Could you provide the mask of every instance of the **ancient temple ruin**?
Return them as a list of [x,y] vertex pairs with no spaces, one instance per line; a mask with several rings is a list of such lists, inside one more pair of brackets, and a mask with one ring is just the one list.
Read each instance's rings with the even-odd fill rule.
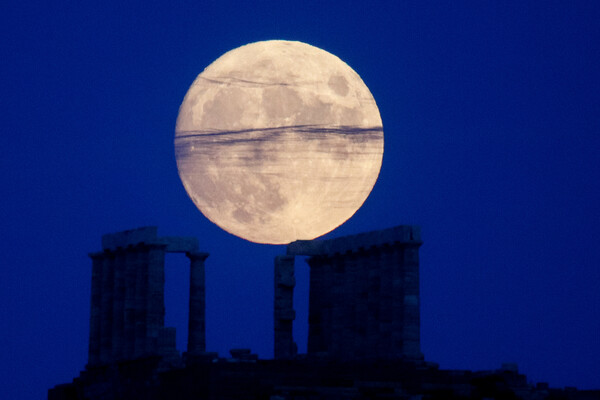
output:
[[157,227],[146,227],[102,236],[102,251],[89,254],[92,261],[92,271],[90,331],[88,358],[88,368],[122,361],[157,355],[167,360],[178,358],[178,353],[175,347],[175,328],[164,327],[164,266],[166,253],[185,253],[190,260],[190,288],[188,337],[187,354],[191,356],[205,352],[205,285],[204,260],[208,257],[207,253],[198,252],[198,242],[196,238],[186,237],[157,237]]
[[[308,335],[307,355],[332,360],[383,360],[406,359],[419,360],[423,358],[420,350],[419,281],[418,249],[422,243],[418,227],[398,226],[393,228],[328,240],[297,241],[287,245],[287,254],[275,257],[274,282],[274,359],[292,359],[297,356],[297,347],[292,335],[295,312],[293,305],[295,256],[306,256],[310,271]],[[190,260],[190,289],[187,358],[205,354],[205,285],[204,262],[209,254],[198,252],[198,239],[187,237],[158,237],[156,227],[146,227],[102,236],[102,251],[90,254],[92,261],[92,280],[88,368],[155,355],[173,361],[179,358],[175,345],[175,328],[164,327],[164,266],[166,253],[185,253]]]
[[[231,350],[231,358],[205,352],[205,285],[204,262],[209,254],[199,252],[196,238],[176,237],[158,237],[156,227],[136,229],[102,236],[102,251],[92,254],[92,280],[89,359],[84,371],[70,383],[58,385],[48,391],[48,400],[74,400],[253,399],[290,400],[323,399],[433,399],[463,398],[475,399],[498,398],[533,400],[556,398],[571,400],[600,399],[600,391],[586,391],[551,389],[547,383],[530,384],[514,364],[503,364],[500,369],[487,371],[443,370],[435,363],[424,361],[420,347],[419,248],[422,244],[418,226],[397,226],[393,228],[327,240],[298,241],[287,245],[286,253],[274,259],[274,359],[264,360],[246,349]],[[175,329],[164,326],[164,264],[166,253],[183,252],[190,258],[190,289],[188,339],[187,352],[181,357],[175,347]],[[293,337],[295,273],[295,261],[300,256],[304,256],[310,269],[307,354],[299,354]]]
[[295,316],[292,303],[294,280],[294,255],[310,256],[307,261],[310,268],[309,313],[309,330],[307,354],[335,360],[381,360],[408,359],[419,360],[423,358],[420,347],[419,272],[419,261],[418,250],[422,243],[418,226],[398,226],[393,228],[328,240],[297,241],[287,245],[287,255],[276,257],[275,265],[275,358],[290,358],[294,356],[295,345],[292,337],[292,322]]

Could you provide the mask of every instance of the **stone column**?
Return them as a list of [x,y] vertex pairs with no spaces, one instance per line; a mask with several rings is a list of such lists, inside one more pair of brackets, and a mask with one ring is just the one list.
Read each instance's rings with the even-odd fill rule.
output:
[[403,325],[404,329],[403,346],[403,351],[404,355],[410,358],[422,360],[423,356],[420,349],[420,300],[419,277],[419,256],[418,251],[420,243],[410,244],[405,245],[402,257],[402,261],[404,268],[404,275],[403,290],[404,294],[403,303]]
[[324,295],[326,289],[324,279],[324,274],[323,257],[311,257],[308,261],[310,270],[309,281],[309,296],[308,337],[307,354],[320,353],[326,351],[326,347],[324,341],[323,329],[324,305]]
[[405,274],[403,260],[403,249],[399,244],[392,246],[392,259],[393,263],[391,280],[392,279],[393,294],[392,299],[392,339],[390,353],[393,358],[401,358],[404,354],[404,350],[403,346],[406,327],[404,324],[405,281],[404,276]]
[[137,259],[138,255],[137,249],[130,247],[125,251],[125,269],[124,274],[125,278],[124,317],[124,326],[123,331],[124,335],[123,346],[123,359],[133,359],[134,355],[136,318],[136,307],[135,300]]
[[135,261],[135,292],[134,305],[135,309],[134,313],[135,317],[134,359],[140,357],[146,354],[147,319],[148,295],[148,250],[145,246],[141,246],[137,257]]
[[205,267],[204,263],[209,254],[200,252],[189,252],[185,254],[190,260],[190,283],[188,327],[188,338],[187,351],[188,355],[196,355],[206,351],[205,332]]
[[371,358],[372,354],[372,349],[368,347],[367,339],[368,321],[368,293],[369,271],[371,267],[369,253],[362,250],[358,252],[356,274],[355,315],[355,335],[354,358],[360,359]]
[[323,275],[322,292],[321,290],[322,302],[322,307],[321,311],[322,321],[321,320],[323,343],[323,350],[328,356],[330,353],[332,338],[333,309],[336,300],[333,295],[332,288],[335,284],[334,269],[332,257],[324,257],[322,261]]
[[393,358],[390,352],[392,349],[392,331],[393,309],[393,279],[392,274],[393,268],[392,251],[391,246],[387,245],[380,246],[380,259],[381,271],[379,305],[379,327],[378,354],[380,358],[385,359]]
[[343,278],[344,284],[342,297],[340,299],[342,311],[342,339],[340,351],[340,357],[347,360],[354,358],[357,335],[356,306],[357,300],[357,283],[359,264],[356,252],[348,252],[342,256],[342,261],[344,265],[344,274]]
[[168,364],[176,361],[179,357],[179,353],[176,348],[176,328],[172,327],[162,327],[159,332],[157,343],[157,352],[162,356],[162,360]]
[[274,264],[275,266],[274,281],[275,285],[274,296],[274,359],[289,359],[296,355],[297,349],[293,339],[293,321],[295,318],[295,312],[293,308],[293,293],[295,285],[294,268],[294,256],[276,256]]
[[381,358],[379,352],[378,344],[380,335],[379,328],[380,309],[379,305],[381,301],[380,297],[381,281],[380,250],[378,249],[371,249],[368,254],[368,262],[369,266],[367,274],[367,299],[366,303],[367,307],[366,334],[366,346],[369,352],[366,357],[376,359]]
[[88,366],[94,366],[100,364],[101,360],[101,341],[102,301],[102,282],[103,276],[104,252],[94,253],[89,255],[92,260],[91,298],[90,317],[90,330],[88,356]]
[[101,314],[100,358],[100,362],[103,364],[108,364],[113,360],[112,355],[112,332],[113,310],[113,296],[115,259],[113,253],[105,252],[102,265]]
[[328,351],[330,358],[339,359],[343,346],[343,333],[345,324],[344,315],[345,308],[343,304],[344,300],[345,284],[345,267],[343,259],[340,255],[331,256],[332,269],[331,273],[333,282],[331,288],[332,307],[331,310],[330,337]]
[[115,253],[113,291],[112,346],[112,355],[114,362],[122,359],[124,352],[124,316],[125,294],[125,270],[126,266],[125,253],[121,248]]
[[166,245],[153,244],[148,246],[148,277],[147,290],[146,339],[146,353],[151,354],[158,354],[158,338],[160,329],[164,327],[164,317],[165,313],[164,298],[164,269],[165,253]]
[[329,355],[332,338],[332,310],[336,301],[332,293],[332,289],[335,282],[332,258],[328,256],[312,256],[308,261],[310,268],[309,305],[309,325],[307,353],[312,354],[318,354],[322,356]]

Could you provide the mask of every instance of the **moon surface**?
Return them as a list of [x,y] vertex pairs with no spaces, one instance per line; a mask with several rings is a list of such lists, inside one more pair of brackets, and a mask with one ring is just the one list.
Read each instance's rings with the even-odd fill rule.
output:
[[380,114],[372,95],[357,73],[337,57],[323,50],[301,42],[274,40],[253,43],[231,50],[209,65],[193,82],[180,106],[175,133],[175,151],[179,175],[188,194],[200,211],[210,220],[228,232],[250,241],[259,243],[286,244],[299,239],[310,240],[329,232],[348,220],[363,204],[377,180],[383,156],[383,130]]

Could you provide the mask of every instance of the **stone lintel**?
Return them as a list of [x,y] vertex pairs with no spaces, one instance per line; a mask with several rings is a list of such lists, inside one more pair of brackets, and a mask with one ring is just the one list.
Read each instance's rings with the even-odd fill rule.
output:
[[361,248],[366,249],[377,246],[398,244],[408,244],[418,246],[422,244],[419,226],[402,225],[391,228],[326,240],[298,240],[287,245],[287,255],[321,256],[332,255],[338,253],[342,254],[351,251],[356,251]]
[[163,237],[158,239],[158,244],[163,244],[167,246],[165,251],[172,253],[179,253],[194,252],[198,250],[199,246],[198,239],[194,237]]
[[190,260],[196,260],[198,259],[202,261],[206,260],[207,257],[208,259],[209,253],[203,252],[192,251],[188,251],[187,250],[186,255]]
[[151,226],[149,227],[144,227],[128,230],[110,234],[106,234],[102,236],[102,248],[106,251],[115,251],[119,248],[125,248],[142,244],[145,245],[160,245],[165,246],[165,252],[192,252],[197,251],[199,246],[197,237],[158,237],[157,232],[157,227]]

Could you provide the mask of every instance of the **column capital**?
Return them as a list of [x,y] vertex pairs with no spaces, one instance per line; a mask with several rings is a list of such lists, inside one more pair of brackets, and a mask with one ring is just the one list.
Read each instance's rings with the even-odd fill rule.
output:
[[192,251],[191,252],[187,252],[185,253],[188,258],[193,261],[197,260],[202,261],[206,260],[206,259],[209,255],[209,253],[204,252],[200,252]]
[[88,253],[88,256],[93,260],[100,259],[104,259],[102,258],[106,257],[106,253],[102,251],[98,252],[96,252]]

